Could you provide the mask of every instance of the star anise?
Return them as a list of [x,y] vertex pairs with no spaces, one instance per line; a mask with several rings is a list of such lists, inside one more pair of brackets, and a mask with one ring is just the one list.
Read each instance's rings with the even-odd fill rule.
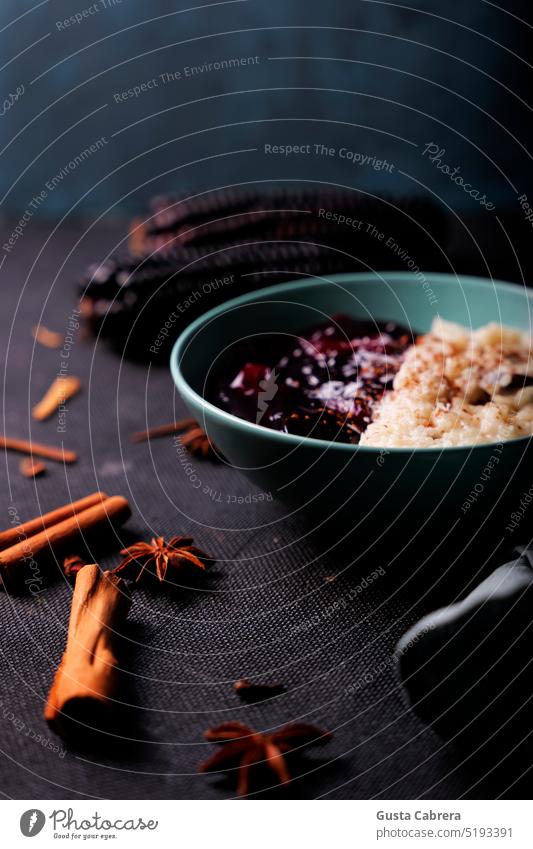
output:
[[237,792],[239,796],[246,796],[249,792],[251,774],[267,770],[273,774],[279,784],[288,784],[291,780],[287,762],[287,755],[296,754],[301,747],[311,744],[325,743],[330,734],[312,725],[301,723],[294,723],[286,725],[273,732],[264,734],[253,730],[244,724],[237,721],[230,721],[206,731],[204,736],[210,742],[222,743],[223,747],[199,767],[199,772],[207,772],[237,770]]
[[161,582],[165,581],[169,568],[176,571],[181,570],[188,566],[192,566],[205,570],[205,561],[211,559],[203,552],[192,544],[193,538],[178,535],[171,538],[167,544],[163,537],[152,538],[151,543],[139,542],[122,550],[121,554],[126,558],[113,570],[114,573],[125,572],[124,577],[134,580],[138,583],[145,578],[155,577]]
[[216,454],[216,450],[210,441],[208,435],[197,423],[184,433],[180,438],[180,443],[188,449],[191,453],[205,457],[211,454]]

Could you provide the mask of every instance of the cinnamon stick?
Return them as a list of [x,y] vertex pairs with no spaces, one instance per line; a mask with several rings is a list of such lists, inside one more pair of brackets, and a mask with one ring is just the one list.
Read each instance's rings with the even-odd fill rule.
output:
[[75,452],[67,450],[63,448],[58,448],[24,440],[4,436],[0,436],[0,448],[8,449],[34,456],[41,457],[59,462],[69,463],[73,463],[77,461],[77,456]]
[[131,604],[123,579],[108,572],[102,573],[96,564],[88,564],[77,573],[71,608],[66,648],[54,679],[44,711],[44,718],[59,735],[68,736],[106,727],[113,716],[118,688],[119,666],[114,647],[117,632],[126,620]]
[[33,327],[32,334],[36,341],[48,348],[60,348],[64,339],[63,334],[50,330],[43,325],[38,325]]
[[46,466],[42,460],[33,459],[32,457],[23,457],[19,465],[19,470],[24,477],[31,478],[35,478],[43,474],[46,470]]
[[192,418],[186,418],[171,423],[153,427],[147,430],[133,433],[130,438],[132,442],[140,442],[162,437],[182,432],[194,426],[198,426],[196,420]]
[[126,499],[119,496],[113,496],[35,534],[0,552],[0,576],[4,584],[14,582],[21,564],[29,560],[34,564],[39,564],[72,551],[73,544],[86,540],[114,526],[122,524],[130,517],[131,511]]
[[81,381],[75,376],[56,377],[39,403],[34,406],[32,410],[32,414],[33,418],[39,421],[43,421],[50,417],[58,408],[66,403],[66,401],[78,393],[81,387]]
[[107,494],[103,492],[95,492],[83,498],[55,509],[47,513],[8,529],[0,533],[0,551],[14,545],[24,539],[47,528],[104,500],[108,498]]
[[131,221],[128,237],[128,247],[130,252],[135,256],[141,257],[144,253],[145,247],[144,243],[146,235],[146,225],[142,217],[136,217]]

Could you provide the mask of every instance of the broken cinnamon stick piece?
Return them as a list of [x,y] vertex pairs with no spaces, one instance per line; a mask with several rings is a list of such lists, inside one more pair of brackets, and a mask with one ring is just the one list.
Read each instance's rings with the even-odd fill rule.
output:
[[77,462],[77,453],[62,448],[58,448],[28,441],[4,436],[0,436],[0,448],[11,450],[30,455],[53,460],[57,462],[72,463]]
[[72,601],[66,648],[54,679],[44,711],[44,717],[56,733],[66,737],[108,727],[118,704],[115,700],[118,692],[119,665],[115,651],[116,636],[128,616],[131,602],[124,580],[108,572],[102,573],[97,564],[90,564],[83,567],[77,574]]
[[186,418],[171,423],[153,427],[147,430],[133,433],[130,438],[132,442],[140,442],[162,437],[182,432],[194,426],[198,426],[196,420],[192,418]]
[[144,242],[146,234],[146,224],[143,218],[137,217],[132,220],[129,231],[128,238],[128,243],[129,251],[135,256],[141,257],[145,251],[145,246]]
[[19,470],[23,476],[29,478],[34,478],[41,475],[46,471],[46,467],[43,461],[34,459],[31,457],[25,457],[20,461]]
[[0,551],[14,545],[22,540],[51,526],[69,517],[103,501],[108,498],[107,494],[103,492],[95,492],[83,498],[55,509],[45,514],[10,528],[0,533]]
[[21,563],[29,560],[36,565],[62,556],[73,549],[73,544],[89,540],[96,535],[101,535],[104,531],[121,524],[129,518],[131,511],[127,500],[120,496],[113,496],[42,531],[0,552],[0,576],[4,584],[15,583]]
[[33,327],[32,334],[36,341],[46,347],[56,349],[61,347],[64,337],[61,333],[50,330],[43,325],[40,324]]
[[64,405],[68,400],[78,393],[81,387],[81,382],[76,376],[63,376],[55,379],[40,402],[33,407],[32,414],[33,418],[39,421],[43,421],[50,417],[59,407]]
[[252,703],[259,702],[275,696],[280,695],[285,692],[285,687],[281,683],[265,684],[253,683],[243,677],[234,683],[234,689],[244,701]]

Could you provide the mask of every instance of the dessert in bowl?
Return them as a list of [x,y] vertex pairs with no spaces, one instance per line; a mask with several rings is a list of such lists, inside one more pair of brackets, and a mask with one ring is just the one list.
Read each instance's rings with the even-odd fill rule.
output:
[[318,327],[301,333],[294,341],[282,334],[263,337],[251,351],[249,340],[232,347],[228,363],[218,366],[208,384],[208,398],[217,406],[244,419],[286,433],[377,447],[446,447],[505,441],[533,434],[533,354],[531,337],[525,332],[494,323],[472,330],[435,318],[429,333],[413,338],[412,332],[394,322],[371,322],[338,315]]
[[477,523],[504,518],[526,483],[533,427],[533,399],[530,331],[532,298],[524,287],[477,278],[437,274],[425,275],[432,297],[413,275],[393,272],[340,275],[328,279],[291,282],[244,295],[203,315],[183,332],[172,353],[172,372],[186,404],[225,458],[273,496],[310,515],[340,515],[354,526],[377,527],[400,523],[404,529],[465,521],[475,514]]

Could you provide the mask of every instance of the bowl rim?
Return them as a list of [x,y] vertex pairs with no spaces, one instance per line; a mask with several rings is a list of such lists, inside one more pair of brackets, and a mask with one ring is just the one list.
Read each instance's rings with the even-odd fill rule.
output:
[[[335,274],[322,277],[300,278],[247,292],[220,304],[199,316],[181,332],[173,346],[170,357],[170,369],[175,384],[181,396],[190,399],[221,422],[262,437],[293,446],[301,445],[337,451],[377,454],[410,454],[414,453],[435,454],[489,449],[502,444],[525,444],[533,439],[533,435],[514,438],[503,442],[495,441],[453,446],[401,446],[371,446],[338,442],[312,437],[305,437],[274,430],[239,417],[220,408],[208,401],[195,391],[184,377],[181,368],[181,362],[191,338],[200,330],[224,313],[239,309],[257,299],[266,300],[272,297],[279,302],[279,296],[312,287],[318,282],[340,284],[353,282],[365,285],[375,285],[376,278],[418,286],[418,282],[411,273],[399,271],[378,271]],[[497,290],[520,292],[533,308],[533,291],[523,284],[457,273],[426,272],[425,279],[447,285],[457,285],[458,280],[464,281],[469,286],[491,286]]]

